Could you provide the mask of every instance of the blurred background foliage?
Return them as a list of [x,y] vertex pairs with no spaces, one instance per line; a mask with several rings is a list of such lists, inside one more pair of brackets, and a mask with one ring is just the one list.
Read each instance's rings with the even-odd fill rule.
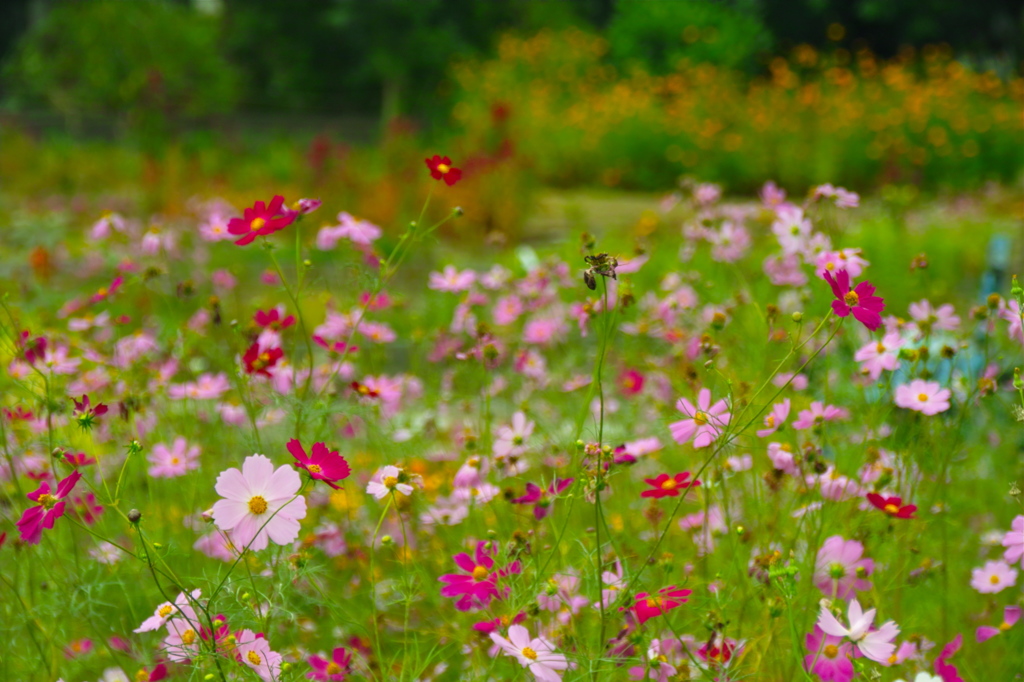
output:
[[422,154],[445,151],[466,169],[467,203],[476,202],[481,222],[492,226],[520,219],[507,188],[524,192],[541,185],[665,190],[684,175],[723,183],[731,191],[750,191],[770,177],[795,193],[825,181],[859,188],[909,185],[927,190],[971,190],[989,181],[1015,182],[1024,167],[1023,5],[1017,0],[630,0],[374,0],[8,0],[0,5],[0,176],[8,192],[143,194],[151,209],[165,209],[191,192],[252,192],[253,186],[292,187],[362,197],[371,187],[386,208]]

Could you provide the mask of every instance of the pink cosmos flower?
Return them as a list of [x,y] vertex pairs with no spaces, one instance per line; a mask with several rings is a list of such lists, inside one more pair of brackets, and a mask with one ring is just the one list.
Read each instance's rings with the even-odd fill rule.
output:
[[846,540],[838,535],[826,539],[817,555],[814,577],[815,585],[826,595],[845,600],[855,595],[855,590],[863,591],[871,589],[871,582],[865,579],[871,574],[874,568],[874,561],[863,557],[864,545],[854,540]]
[[902,384],[896,387],[894,394],[894,402],[899,407],[912,410],[930,416],[946,411],[950,408],[951,390],[943,389],[938,382],[930,382],[915,378],[910,384]]
[[1019,621],[1023,609],[1019,606],[1006,606],[1004,610],[1003,622],[997,627],[985,626],[977,627],[976,638],[979,643],[1001,634],[1007,631]]
[[794,454],[791,446],[787,443],[781,443],[773,442],[768,444],[767,454],[772,463],[774,469],[778,470],[790,475],[797,475],[799,472],[796,466]]
[[957,634],[956,637],[945,646],[940,654],[933,663],[935,672],[939,674],[943,682],[964,682],[963,678],[959,675],[957,668],[947,661],[961,648],[963,639],[962,634]]
[[533,512],[536,519],[541,520],[547,516],[550,511],[550,506],[554,498],[574,482],[574,478],[562,479],[557,479],[545,490],[532,483],[526,483],[526,494],[510,501],[515,504],[534,504]]
[[763,264],[763,269],[769,280],[774,286],[788,286],[799,287],[807,284],[808,278],[801,267],[802,263],[799,254],[791,254],[766,258]]
[[822,682],[849,682],[854,678],[855,673],[851,658],[855,655],[852,645],[841,637],[824,633],[816,624],[814,631],[806,635],[805,642],[806,648],[810,653],[804,657],[804,665],[807,670],[819,676]]
[[841,187],[836,187],[829,183],[813,188],[811,200],[818,200],[824,198],[831,199],[838,208],[853,208],[858,206],[860,198],[858,194],[847,190]]
[[999,312],[1000,317],[1009,323],[1008,332],[1009,338],[1024,344],[1024,321],[1022,321],[1022,312],[1018,303],[1016,300],[1009,300]]
[[824,423],[849,418],[849,410],[831,405],[825,405],[819,401],[811,402],[809,409],[799,411],[797,420],[792,423],[795,429],[801,430],[819,426]]
[[439,291],[455,293],[468,290],[472,285],[476,278],[475,273],[471,270],[458,271],[453,265],[447,265],[441,273],[435,272],[430,273],[429,282],[429,288]]
[[648,649],[646,657],[647,666],[633,666],[628,671],[632,681],[670,682],[678,673],[677,668],[669,663],[667,657],[662,651],[661,641],[654,639]]
[[652,618],[663,614],[687,602],[687,598],[692,592],[691,590],[678,588],[673,584],[658,591],[657,595],[651,595],[645,592],[637,594],[633,605],[629,607],[621,607],[620,611],[628,610],[633,612],[640,625]]
[[313,670],[306,673],[307,679],[314,680],[318,682],[343,682],[351,670],[352,655],[341,646],[333,650],[330,662],[316,655],[311,655],[308,660]]
[[312,454],[308,456],[297,439],[291,439],[287,444],[287,449],[297,461],[296,466],[306,470],[313,479],[320,480],[326,483],[332,488],[337,489],[341,487],[335,483],[346,478],[351,474],[351,469],[345,458],[336,451],[330,451],[325,444],[321,442],[315,443],[312,447]]
[[743,226],[730,221],[725,221],[718,230],[712,230],[708,237],[708,241],[712,245],[711,252],[712,259],[721,262],[734,262],[742,258],[751,245],[751,239],[749,233]]
[[534,422],[528,420],[524,412],[518,411],[512,416],[512,422],[510,426],[501,426],[496,430],[493,451],[496,456],[503,457],[522,454],[526,449],[524,445],[527,439],[532,435],[534,428]]
[[181,476],[190,471],[198,468],[200,451],[198,446],[189,447],[185,438],[178,436],[170,448],[163,443],[156,443],[146,457],[152,466],[148,470],[149,475],[155,478],[164,477],[168,478]]
[[817,625],[824,632],[835,637],[847,638],[864,657],[887,666],[896,648],[893,642],[900,630],[894,621],[888,621],[875,631],[871,629],[876,612],[874,608],[864,612],[855,597],[848,605],[849,628],[842,625],[827,607],[822,606]]
[[1001,542],[1002,546],[1006,547],[1003,558],[1008,564],[1013,565],[1019,561],[1022,569],[1024,566],[1024,515],[1018,515],[1014,519],[1011,525],[1011,530],[1006,533]]
[[378,471],[367,485],[366,492],[374,496],[376,500],[381,500],[393,492],[397,492],[407,496],[412,495],[413,487],[403,480],[406,476],[404,471],[393,465],[387,465]]
[[257,551],[266,548],[269,539],[280,545],[288,545],[297,538],[300,527],[299,520],[306,517],[306,499],[297,493],[301,487],[301,481],[297,472],[288,466],[282,466],[274,470],[272,461],[259,453],[244,459],[242,471],[231,467],[219,475],[215,487],[218,494],[225,498],[216,502],[213,508],[213,520],[222,531],[230,531],[232,540],[237,546]]
[[189,618],[173,618],[166,623],[167,633],[161,647],[166,653],[169,660],[176,662],[190,661],[200,649],[201,639],[199,623],[194,616]]
[[901,335],[896,332],[885,334],[880,342],[871,342],[860,348],[854,355],[854,360],[862,363],[861,372],[869,376],[872,381],[876,381],[883,370],[894,371],[899,367],[898,354],[903,342]]
[[702,448],[708,446],[717,439],[723,427],[729,424],[732,415],[728,412],[728,405],[726,399],[721,399],[712,405],[710,389],[702,388],[699,393],[696,406],[685,398],[679,398],[675,408],[690,418],[675,422],[669,425],[672,437],[678,443],[683,443],[693,438],[693,448]]
[[493,598],[502,598],[496,583],[501,573],[496,571],[493,556],[496,552],[496,545],[481,540],[477,545],[474,557],[464,553],[459,553],[453,557],[456,564],[464,573],[444,574],[437,579],[446,585],[439,591],[442,597],[458,598],[454,606],[461,611],[468,611],[475,608],[486,608]]
[[539,345],[549,345],[563,339],[568,329],[563,319],[551,317],[531,319],[524,327],[522,339],[524,343]]
[[275,682],[279,678],[282,660],[282,655],[271,650],[269,643],[261,634],[258,635],[247,629],[236,635],[237,643],[235,653],[241,662],[255,672],[266,682]]
[[846,270],[850,277],[859,277],[869,262],[860,256],[860,249],[853,248],[836,251],[824,251],[817,256],[816,263],[816,275],[823,278],[826,272],[835,272],[839,270]]
[[983,566],[972,570],[971,586],[980,593],[985,594],[997,593],[1007,588],[1015,585],[1019,572],[1012,568],[1005,561],[989,561]]
[[830,272],[826,271],[823,278],[828,282],[836,299],[832,303],[832,309],[840,317],[846,317],[851,314],[869,330],[873,331],[879,328],[882,322],[880,313],[885,309],[883,298],[874,295],[875,287],[865,280],[852,289],[850,285],[850,274],[845,270],[839,270],[834,279]]
[[784,426],[785,422],[789,415],[791,407],[791,400],[787,398],[780,403],[773,405],[771,412],[765,417],[763,421],[765,428],[757,431],[756,434],[759,437],[765,437],[774,433]]
[[27,495],[28,499],[38,503],[38,506],[31,507],[25,510],[17,524],[21,540],[27,544],[39,544],[43,529],[52,529],[56,520],[64,515],[66,503],[62,500],[69,495],[82,476],[80,471],[76,470],[59,482],[55,491],[52,495],[50,485],[44,481],[37,490]]
[[153,615],[145,620],[134,632],[139,633],[157,630],[172,618],[179,617],[187,621],[197,622],[196,615],[191,603],[198,599],[201,595],[201,590],[197,589],[188,596],[183,592],[178,595],[174,603],[164,602],[157,607]]
[[64,654],[66,658],[71,659],[90,654],[94,650],[94,645],[92,641],[88,639],[72,640],[64,649]]
[[490,634],[492,641],[499,646],[506,656],[514,657],[522,667],[528,668],[538,682],[560,682],[562,678],[560,671],[568,670],[571,666],[564,655],[556,653],[554,645],[544,637],[531,638],[528,630],[520,625],[510,625],[508,632],[508,640],[494,632]]
[[810,220],[806,218],[802,210],[794,205],[782,204],[775,209],[777,218],[773,223],[771,228],[786,255],[796,254],[804,250],[812,232],[813,228]]
[[265,236],[282,229],[293,223],[298,214],[283,210],[284,197],[275,195],[268,206],[262,201],[256,201],[253,207],[244,209],[242,217],[232,218],[228,224],[228,230],[230,234],[237,236],[242,235],[235,241],[235,245],[246,245],[250,243],[258,236]]
[[932,330],[941,330],[952,331],[956,330],[962,320],[955,314],[955,310],[952,304],[944,304],[935,309],[927,299],[915,303],[911,303],[909,307],[910,316],[917,322],[920,329],[926,333]]

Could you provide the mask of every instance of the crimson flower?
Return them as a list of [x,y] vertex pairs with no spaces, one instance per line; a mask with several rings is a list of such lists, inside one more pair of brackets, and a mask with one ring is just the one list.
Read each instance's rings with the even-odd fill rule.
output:
[[89,299],[88,304],[94,304],[104,300],[116,292],[124,282],[123,277],[117,276],[108,287],[102,287]]
[[[503,594],[497,586],[498,579],[509,574],[518,574],[522,569],[518,561],[513,562],[503,569],[496,569],[493,557],[497,549],[494,544],[479,540],[473,557],[466,553],[459,553],[453,557],[456,564],[464,573],[456,573],[441,575],[438,580],[446,584],[439,593],[444,597],[459,597],[454,606],[461,611],[468,611],[474,608],[486,607],[493,598],[501,599]],[[508,588],[503,591],[507,594]]]
[[335,489],[341,488],[335,483],[346,478],[351,474],[351,469],[345,458],[336,451],[329,451],[326,445],[322,442],[314,443],[309,457],[297,439],[291,439],[287,445],[287,449],[297,461],[296,465],[308,472],[313,479],[323,481]]
[[515,504],[535,504],[533,512],[536,519],[541,520],[548,515],[551,502],[550,498],[558,495],[566,488],[573,483],[574,479],[571,478],[567,479],[557,479],[550,485],[546,491],[532,483],[527,483],[526,488],[526,494],[510,501]]
[[95,423],[98,417],[107,413],[109,408],[104,404],[100,403],[93,407],[87,394],[82,396],[81,402],[72,398],[75,405],[76,420],[79,426],[84,430],[90,429]]
[[331,344],[321,336],[315,335],[311,338],[316,344],[326,349],[330,352],[341,355],[345,354],[347,352],[350,354],[358,351],[358,346],[350,346],[343,342],[338,341]]
[[353,391],[357,393],[359,396],[371,398],[375,398],[379,397],[379,392],[357,381],[352,381],[350,385]]
[[691,590],[683,589],[673,585],[660,589],[657,595],[650,595],[646,592],[637,594],[634,605],[627,607],[621,607],[620,611],[630,610],[634,612],[639,624],[643,623],[652,618],[663,614],[687,602],[686,598],[691,594]]
[[134,679],[146,682],[160,682],[168,677],[167,665],[160,663],[151,670],[147,670],[146,668],[140,668],[136,674]]
[[63,500],[73,489],[81,477],[81,473],[77,470],[58,483],[56,491],[51,494],[51,488],[47,482],[43,482],[37,490],[27,495],[30,500],[37,502],[38,506],[26,509],[21,518],[17,523],[20,534],[21,540],[27,544],[39,544],[43,529],[52,529],[56,520],[64,515],[66,504]]
[[839,270],[834,278],[829,271],[824,271],[824,278],[829,284],[836,298],[832,303],[833,310],[839,317],[846,317],[851,314],[869,330],[874,331],[880,327],[882,322],[880,313],[885,309],[883,298],[874,295],[875,287],[867,281],[863,281],[851,289],[849,273],[845,270]]
[[83,452],[75,454],[65,452],[64,457],[67,462],[74,467],[86,466],[95,464],[97,460]]
[[273,308],[266,312],[259,310],[255,313],[254,318],[255,323],[263,328],[270,328],[276,331],[281,330],[293,325],[296,320],[293,315],[283,316],[277,308]]
[[283,351],[279,348],[261,349],[260,344],[257,342],[251,345],[242,358],[245,366],[245,371],[250,374],[259,374],[268,377],[272,376],[269,369],[272,368],[283,355]]
[[319,682],[343,682],[351,669],[352,655],[342,647],[338,647],[333,650],[330,662],[315,655],[310,656],[309,661],[312,671],[307,674],[307,678]]
[[293,223],[299,212],[293,212],[283,208],[284,198],[279,195],[275,195],[268,206],[262,201],[256,201],[253,207],[245,209],[241,218],[232,218],[229,222],[227,228],[230,234],[242,236],[234,243],[238,245],[246,245],[250,243],[258,236],[265,236],[282,229]]
[[430,171],[432,178],[436,180],[443,180],[448,186],[452,186],[461,179],[462,173],[460,169],[453,167],[450,158],[446,156],[442,157],[438,155],[434,155],[433,157],[425,160],[425,162]]
[[684,490],[692,486],[699,486],[701,481],[697,480],[689,481],[690,472],[681,472],[672,477],[664,473],[659,475],[653,479],[645,479],[645,482],[650,485],[654,489],[642,491],[641,497],[650,498],[661,498],[669,496],[675,497],[679,495],[681,489]]
[[20,333],[19,351],[27,362],[34,365],[36,360],[40,360],[44,356],[47,345],[46,339],[40,336],[33,339],[29,330],[25,330]]
[[888,497],[884,497],[876,493],[869,493],[866,497],[870,504],[890,516],[905,519],[910,519],[914,518],[913,514],[918,508],[914,505],[903,505],[900,497],[896,496]]
[[496,632],[501,628],[506,628],[512,624],[518,624],[526,619],[526,612],[520,612],[511,618],[506,615],[500,616],[490,620],[475,623],[472,627],[475,631],[488,635],[492,632]]

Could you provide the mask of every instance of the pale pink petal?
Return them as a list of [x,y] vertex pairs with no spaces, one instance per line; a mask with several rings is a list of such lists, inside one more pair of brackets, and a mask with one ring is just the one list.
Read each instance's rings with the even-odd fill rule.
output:
[[226,531],[234,529],[249,513],[247,502],[243,502],[231,499],[221,499],[216,502],[213,507],[213,518],[215,523],[219,529]]
[[821,630],[827,634],[839,637],[843,637],[847,635],[849,631],[843,626],[839,622],[827,608],[822,607],[818,621],[818,625]]
[[266,492],[274,472],[274,466],[270,459],[260,454],[255,454],[244,459],[242,471],[245,478],[248,482],[251,490],[254,494],[260,494]]
[[216,492],[221,496],[227,499],[247,502],[252,495],[248,482],[241,472],[236,468],[230,468],[220,473],[217,479],[215,487]]
[[531,643],[531,639],[528,631],[524,626],[516,624],[511,626],[508,631],[509,639],[513,645],[517,646],[517,652]]

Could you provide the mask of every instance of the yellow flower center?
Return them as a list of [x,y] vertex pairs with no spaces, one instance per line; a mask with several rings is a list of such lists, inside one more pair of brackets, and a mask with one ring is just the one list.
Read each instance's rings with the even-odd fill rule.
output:
[[178,457],[172,457],[170,461],[172,465],[176,465],[179,464],[180,460]]
[[675,490],[678,486],[678,482],[673,478],[669,478],[661,484],[661,489],[668,491]]
[[920,393],[917,397],[919,401],[923,403],[928,401],[928,395],[924,393]]
[[249,510],[252,514],[259,515],[264,513],[268,510],[268,505],[265,499],[261,496],[254,496],[249,500],[248,505]]
[[307,465],[307,469],[310,473],[317,474],[322,472],[322,468],[318,465],[314,464]]
[[187,645],[191,645],[195,642],[196,638],[196,634],[194,630],[190,628],[184,631],[181,636],[181,640],[183,644]]
[[398,483],[397,477],[391,476],[386,476],[383,480],[383,485],[390,489],[394,489]]
[[136,673],[135,678],[136,682],[150,682],[150,676],[149,672],[144,669],[141,669]]
[[697,411],[693,418],[695,423],[699,426],[702,426],[707,424],[709,420],[708,416],[705,412],[701,411]]
[[883,511],[888,514],[893,515],[897,514],[899,512],[899,508],[894,504],[890,503],[885,505]]
[[888,662],[891,666],[897,663],[897,655],[894,653],[889,657]]
[[325,670],[326,674],[330,675],[334,675],[341,674],[342,670],[341,666],[336,663],[332,661],[327,666]]
[[856,306],[859,302],[859,296],[856,292],[851,290],[845,294],[844,299],[845,303],[850,306]]
[[999,576],[995,575],[991,575],[989,579],[990,583],[994,585],[999,583],[1000,581]]
[[792,453],[792,446],[788,443],[784,443],[780,444],[779,449],[788,453]]
[[1009,630],[1012,626],[1013,625],[1005,621],[999,625],[999,630],[1004,632]]
[[536,660],[538,656],[536,652],[532,648],[528,647],[524,647],[522,650],[522,655],[527,658],[531,660]]
[[168,617],[173,611],[173,607],[169,604],[162,606],[158,611],[158,615],[163,618]]
[[775,425],[775,415],[768,415],[764,420],[764,425],[768,428],[773,428]]
[[486,567],[479,565],[473,569],[472,574],[473,579],[477,581],[482,581],[488,578],[489,573]]
[[823,654],[828,658],[833,659],[838,656],[839,650],[836,645],[828,645],[824,647]]
[[262,661],[261,657],[254,651],[249,651],[247,654],[247,658],[250,663],[255,666],[261,665]]
[[887,350],[883,343],[879,342],[876,346],[876,351],[879,355],[883,353]]
[[660,608],[663,603],[663,599],[660,597],[652,597],[645,600],[647,608]]
[[258,230],[265,226],[266,222],[265,219],[259,217],[252,220],[250,225],[250,229],[254,231]]
[[445,174],[449,172],[450,170],[450,166],[442,163],[443,164],[438,164],[437,169],[440,173]]
[[52,508],[57,502],[57,498],[49,494],[41,494],[37,500],[38,504],[48,510]]

